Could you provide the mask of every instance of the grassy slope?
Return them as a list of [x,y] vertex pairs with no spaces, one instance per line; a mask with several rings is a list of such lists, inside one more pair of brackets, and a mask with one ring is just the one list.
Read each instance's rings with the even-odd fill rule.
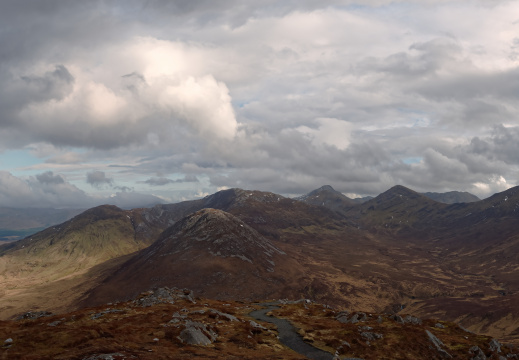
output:
[[[0,251],[0,318],[5,318],[19,311],[42,306],[46,299],[55,297],[68,288],[78,286],[82,289],[81,284],[89,279],[85,276],[93,267],[134,252],[147,246],[149,242],[140,240],[136,235],[134,229],[134,220],[131,212],[124,211],[112,206],[103,206],[91,209],[60,225],[49,228],[25,239],[5,246]],[[63,302],[71,302],[75,296],[81,296],[81,291],[75,292],[67,292],[68,298],[55,298],[55,306],[61,306]]]

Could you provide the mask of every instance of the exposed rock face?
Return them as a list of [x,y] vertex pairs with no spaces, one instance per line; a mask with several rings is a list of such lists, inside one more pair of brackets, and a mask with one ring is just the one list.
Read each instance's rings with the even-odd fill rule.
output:
[[439,353],[445,358],[452,358],[452,356],[446,351],[442,348],[445,346],[441,340],[439,339],[433,334],[428,330],[426,330],[426,333],[430,340],[434,345]]
[[163,287],[155,290],[151,290],[143,293],[136,299],[132,302],[136,305],[144,307],[148,307],[154,305],[164,303],[174,304],[175,300],[182,299],[186,299],[194,303],[193,296],[193,291],[185,289],[181,290],[175,288],[171,289],[167,287]]
[[342,323],[349,323],[354,324],[359,322],[363,322],[367,320],[367,315],[363,312],[358,312],[354,314],[353,314],[351,318],[348,318],[348,312],[344,311],[340,313],[336,316],[337,320]]
[[190,321],[186,321],[185,325],[185,329],[180,333],[179,338],[182,342],[192,345],[209,345],[217,339],[217,334],[211,329],[204,324],[197,322]]
[[215,314],[220,317],[227,319],[229,321],[239,321],[235,316],[212,309],[211,312],[211,313]]
[[13,342],[14,342],[12,338],[9,338],[4,341],[3,346],[4,348],[8,348],[12,346]]
[[32,319],[36,319],[42,317],[50,316],[54,315],[50,312],[45,311],[41,311],[33,312],[29,311],[21,315],[16,318],[18,320]]
[[473,360],[486,360],[487,358],[483,351],[477,346],[474,346],[469,349],[469,353],[473,354],[473,357],[470,359]]
[[379,333],[369,332],[361,332],[360,335],[365,339],[369,341],[372,341],[378,339],[382,339],[383,337],[383,335]]
[[416,317],[409,315],[403,319],[404,323],[417,324],[422,324],[422,320]]
[[340,322],[343,323],[348,323],[348,320],[349,312],[345,311],[341,311],[340,313],[336,315],[336,319]]
[[500,353],[501,351],[501,346],[500,342],[495,339],[492,339],[489,345],[489,347],[490,351]]

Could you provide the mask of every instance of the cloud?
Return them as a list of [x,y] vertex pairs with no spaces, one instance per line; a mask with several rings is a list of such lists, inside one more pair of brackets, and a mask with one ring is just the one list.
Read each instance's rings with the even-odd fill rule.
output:
[[89,198],[84,192],[73,185],[65,181],[62,176],[48,172],[24,179],[19,178],[6,171],[0,171],[0,200],[2,206],[13,207],[36,207],[40,208],[51,207],[88,207],[94,204],[93,199]]
[[37,175],[36,174],[36,178],[40,183],[45,184],[63,184],[66,182],[65,181],[63,177],[59,175],[54,175],[52,171],[47,171],[47,172]]
[[[89,148],[106,149],[148,144],[154,145],[168,143],[175,140],[177,136],[200,137],[209,142],[228,140],[234,137],[238,127],[227,86],[209,73],[203,71],[202,57],[211,55],[209,49],[146,37],[135,37],[97,53],[95,61],[101,61],[104,66],[95,70],[84,70],[83,65],[90,69],[89,55],[78,62],[56,65],[50,62],[42,67],[55,70],[40,70],[41,67],[21,66],[11,70],[12,76],[1,76],[0,94],[4,92],[6,109],[0,116],[0,123],[10,123],[9,133],[16,134],[19,146],[35,142],[47,142],[57,146],[77,146]],[[106,69],[116,69],[117,77]]]
[[6,171],[0,171],[0,201],[3,207],[26,208],[87,208],[104,204],[112,204],[127,209],[138,207],[145,207],[164,202],[163,200],[155,196],[132,191],[125,191],[119,192],[107,197],[95,195],[90,195],[67,181],[62,175],[54,173],[50,171],[39,174],[34,177],[23,178],[17,177]]
[[[242,187],[290,194],[303,193],[327,183],[346,193],[375,195],[398,183],[423,191],[474,190],[485,197],[490,191],[517,184],[518,122],[517,1],[364,1],[361,6],[352,1],[270,1],[253,3],[234,1],[156,1],[141,3],[86,2],[63,5],[50,1],[32,7],[16,1],[3,3],[0,20],[10,32],[0,32],[0,150],[23,149],[41,163],[15,170],[28,172],[24,178],[3,177],[21,192],[51,194],[55,191],[74,193],[67,180],[85,179],[97,193],[109,189],[126,196],[152,189],[162,198],[178,200],[197,193],[210,193],[224,187]],[[34,171],[52,171],[35,176]]]
[[61,65],[56,65],[54,71],[48,71],[42,76],[21,76],[21,79],[26,83],[25,94],[30,96],[31,100],[39,102],[53,100],[61,100],[71,92],[74,81],[73,77],[65,66]]
[[150,207],[154,205],[164,203],[162,199],[152,195],[128,191],[122,191],[114,194],[107,199],[106,199],[105,203],[115,205],[121,208],[125,209],[129,209],[141,207]]
[[147,184],[151,186],[162,186],[174,183],[195,182],[199,182],[198,178],[194,175],[185,175],[184,178],[176,179],[175,180],[163,177],[160,177],[150,178],[146,180],[141,182],[142,183]]
[[105,172],[99,171],[95,171],[87,173],[86,178],[86,182],[92,186],[95,187],[100,188],[106,185],[111,187],[113,184],[113,179],[106,176]]

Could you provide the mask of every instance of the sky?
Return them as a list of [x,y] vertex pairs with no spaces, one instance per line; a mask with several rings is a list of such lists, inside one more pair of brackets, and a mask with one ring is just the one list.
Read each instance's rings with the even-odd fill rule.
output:
[[467,191],[484,198],[519,184],[519,1],[481,0],[456,1],[444,0],[397,1],[301,0],[51,1],[4,0],[0,2],[0,206],[23,207],[64,207],[85,208],[109,202],[126,208],[194,199],[231,187],[275,192],[295,197],[327,184],[351,197],[376,195],[399,183],[418,192]]

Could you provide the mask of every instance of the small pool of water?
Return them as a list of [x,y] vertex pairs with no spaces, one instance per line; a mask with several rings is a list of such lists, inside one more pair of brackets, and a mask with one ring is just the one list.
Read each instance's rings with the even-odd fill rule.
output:
[[313,360],[333,360],[333,355],[327,352],[317,348],[305,342],[301,336],[297,332],[293,325],[287,320],[265,315],[269,312],[280,307],[275,303],[262,303],[264,304],[258,304],[265,308],[253,311],[248,315],[258,320],[275,324],[278,330],[281,343],[295,351]]

